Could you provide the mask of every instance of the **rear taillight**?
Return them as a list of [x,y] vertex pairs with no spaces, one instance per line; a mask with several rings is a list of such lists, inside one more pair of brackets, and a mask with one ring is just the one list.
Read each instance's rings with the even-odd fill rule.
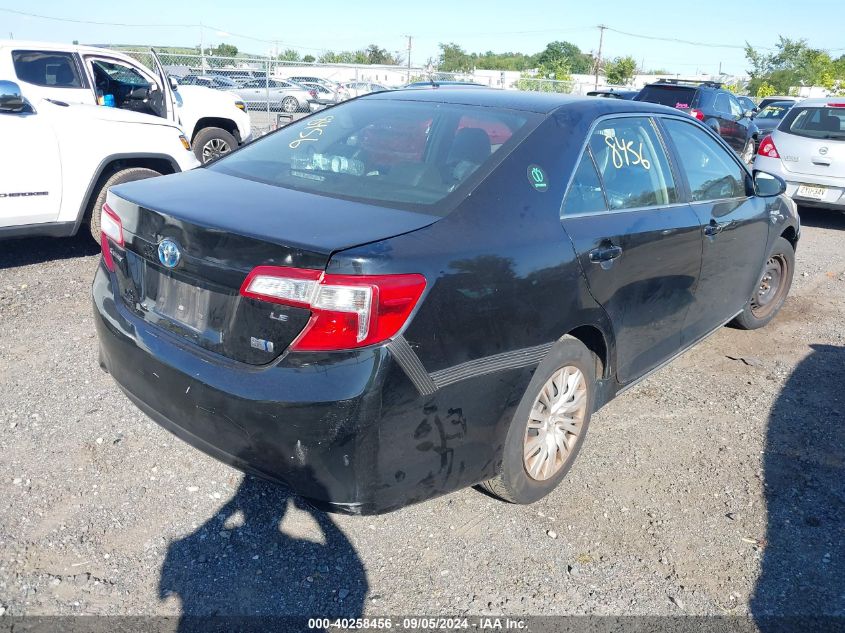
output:
[[845,108],[845,102],[833,102],[826,104],[829,106],[827,107],[836,108]]
[[759,143],[758,155],[773,158],[780,158],[779,154],[773,140],[772,136],[767,136]]
[[695,109],[691,109],[690,111],[689,109],[689,115],[701,121],[704,121],[705,117],[704,113],[700,110]]
[[124,241],[122,223],[118,215],[105,203],[102,208],[100,221],[101,233],[101,244],[103,259],[108,270],[113,272],[115,269],[110,247],[109,240],[118,246],[123,247]]
[[379,275],[345,275],[327,274],[321,271],[281,267],[262,266],[255,269],[248,275],[240,290],[243,296],[280,304],[308,308],[312,313],[311,319],[298,337],[290,346],[293,351],[326,351],[358,348],[383,342],[397,334],[405,324],[418,301],[426,285],[425,277],[419,274]]

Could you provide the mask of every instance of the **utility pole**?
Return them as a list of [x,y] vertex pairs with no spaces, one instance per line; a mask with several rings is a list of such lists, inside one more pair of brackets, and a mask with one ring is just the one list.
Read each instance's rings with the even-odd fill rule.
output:
[[602,58],[603,38],[604,32],[608,27],[605,25],[600,25],[597,27],[600,31],[600,39],[597,56],[595,68],[595,90],[598,90],[599,82],[599,75]]
[[410,83],[411,71],[411,62],[412,40],[412,35],[406,35],[408,41],[407,50],[407,83]]
[[200,54],[201,60],[200,64],[201,66],[200,70],[200,74],[205,74],[205,61],[204,38],[204,29],[201,21],[200,26]]

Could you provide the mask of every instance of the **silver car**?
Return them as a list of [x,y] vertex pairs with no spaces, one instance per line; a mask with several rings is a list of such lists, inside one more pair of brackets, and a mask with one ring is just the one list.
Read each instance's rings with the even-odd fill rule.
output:
[[791,109],[772,133],[761,140],[753,168],[779,175],[787,182],[786,194],[800,205],[810,206],[845,211],[845,98],[805,99]]
[[232,91],[239,95],[249,109],[265,109],[269,101],[270,110],[280,110],[287,113],[292,113],[309,110],[309,101],[313,99],[315,95],[302,86],[293,82],[274,79],[255,79],[245,83]]

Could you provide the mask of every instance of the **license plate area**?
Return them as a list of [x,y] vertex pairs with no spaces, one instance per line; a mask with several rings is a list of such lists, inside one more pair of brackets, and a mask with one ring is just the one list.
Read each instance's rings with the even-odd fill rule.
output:
[[827,192],[827,188],[818,186],[804,185],[799,185],[799,186],[795,194],[800,197],[817,200],[823,200]]
[[157,281],[158,290],[157,295],[154,299],[147,297],[142,306],[159,316],[172,320],[198,333],[206,332],[209,326],[209,318],[213,291],[180,281],[175,278],[159,274]]

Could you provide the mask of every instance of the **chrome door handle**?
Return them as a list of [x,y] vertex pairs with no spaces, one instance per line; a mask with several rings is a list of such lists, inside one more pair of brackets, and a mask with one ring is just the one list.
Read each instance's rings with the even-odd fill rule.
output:
[[621,256],[623,250],[620,246],[610,245],[608,246],[604,246],[594,249],[589,252],[589,258],[592,263],[601,263],[614,260]]

